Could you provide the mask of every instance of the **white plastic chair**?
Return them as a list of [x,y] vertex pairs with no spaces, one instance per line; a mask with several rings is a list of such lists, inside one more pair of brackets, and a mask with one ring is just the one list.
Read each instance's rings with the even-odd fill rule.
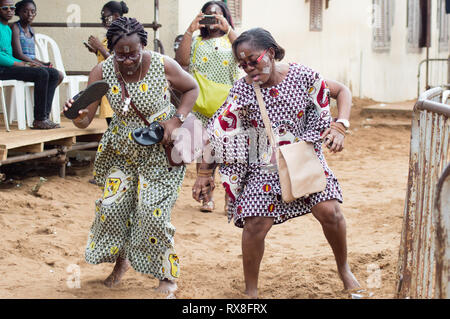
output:
[[[10,129],[9,124],[11,124],[13,120],[17,118],[18,126],[19,130],[26,130],[26,122],[24,96],[24,82],[15,80],[2,80],[0,83],[0,88],[1,92],[0,101],[2,105],[2,111],[6,129],[9,133]],[[12,87],[10,102],[7,110],[4,91],[5,91],[5,87]]]
[[[67,84],[67,98],[71,98],[80,92],[80,84],[88,82],[88,77],[83,75],[71,76],[67,76],[65,70],[60,50],[56,42],[49,36],[42,34],[36,33],[35,36],[37,58],[42,61],[50,61],[50,49],[54,60],[54,67],[63,73],[64,78],[61,84]],[[60,97],[59,86],[55,92],[55,93],[55,94],[52,106],[52,118],[55,123],[60,123],[60,107],[59,103]],[[29,95],[31,93],[31,89],[27,89]]]
[[[27,82],[24,84],[25,92],[25,100],[26,114],[27,124],[30,128],[34,120],[34,82]],[[56,123],[60,124],[60,114],[59,87],[57,87],[54,93],[54,97],[52,103],[51,119]],[[35,48],[36,58],[39,60],[49,61],[48,56],[48,46],[42,46],[43,43],[39,43],[35,41]]]

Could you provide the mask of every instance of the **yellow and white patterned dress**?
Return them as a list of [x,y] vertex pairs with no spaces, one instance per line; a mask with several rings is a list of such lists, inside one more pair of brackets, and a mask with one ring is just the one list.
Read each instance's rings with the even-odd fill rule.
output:
[[[145,125],[132,108],[124,111],[121,88],[114,71],[112,55],[102,65],[103,78],[111,87],[106,95],[114,112],[111,123],[101,139],[94,165],[94,176],[98,185],[102,185],[104,192],[102,197],[96,201],[95,218],[89,236],[85,254],[87,263],[98,264],[104,262],[115,262],[118,256],[128,259],[135,270],[139,272],[152,275],[158,279],[176,279],[179,275],[179,260],[174,249],[174,238],[175,228],[171,223],[171,211],[178,196],[185,173],[185,166],[172,167],[168,164],[164,149],[160,144],[149,146],[141,146],[132,140],[131,131]],[[150,68],[142,81],[125,84],[134,104],[150,122],[154,120],[161,121],[171,118],[177,109],[169,102],[168,83],[165,76],[163,56],[152,51]]]
[[[221,37],[204,40],[199,36],[192,40],[191,47],[189,71],[192,75],[194,68],[208,79],[217,83],[226,84],[232,86],[239,76],[239,69],[234,57],[232,50],[232,45],[227,35]],[[198,112],[193,112],[202,122],[205,128],[209,118]],[[195,65],[193,62],[194,50],[195,52]]]

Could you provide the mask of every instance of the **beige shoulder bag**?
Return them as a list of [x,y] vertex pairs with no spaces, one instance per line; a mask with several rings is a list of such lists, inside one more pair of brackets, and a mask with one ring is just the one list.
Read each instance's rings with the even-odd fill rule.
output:
[[290,202],[301,197],[307,196],[310,194],[323,191],[326,186],[326,179],[322,165],[314,150],[313,144],[302,141],[281,146],[276,145],[271,125],[259,85],[254,82],[254,87],[265,128],[272,148],[275,152],[282,194],[283,201]]

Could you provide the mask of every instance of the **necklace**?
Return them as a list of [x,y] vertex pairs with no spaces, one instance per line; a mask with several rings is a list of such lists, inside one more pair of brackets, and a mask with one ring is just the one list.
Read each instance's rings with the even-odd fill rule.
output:
[[[124,105],[122,110],[125,114],[126,113],[129,111],[129,106],[131,102],[131,97],[129,96],[127,97],[125,97],[123,101],[124,103]],[[118,72],[124,83],[124,85],[126,85],[128,84],[125,80],[119,68],[117,68]],[[138,82],[140,81],[142,73],[142,61],[140,65],[140,70],[139,75]]]

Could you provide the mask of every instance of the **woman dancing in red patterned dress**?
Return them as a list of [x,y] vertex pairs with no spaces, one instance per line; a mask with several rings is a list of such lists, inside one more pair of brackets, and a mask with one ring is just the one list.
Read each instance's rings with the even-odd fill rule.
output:
[[[326,162],[322,152],[322,140],[325,139],[325,145],[333,152],[342,151],[345,132],[350,114],[351,102],[351,92],[343,85],[335,81],[325,80],[320,74],[303,65],[278,63],[284,56],[284,50],[276,42],[268,31],[256,27],[243,33],[233,42],[233,52],[240,66],[248,75],[235,83],[226,102],[209,121],[208,132],[217,163],[221,163],[219,170],[224,187],[231,200],[228,212],[229,219],[234,218],[235,226],[243,228],[242,245],[244,275],[247,295],[256,299],[259,270],[264,251],[264,240],[272,225],[282,223],[289,219],[312,212],[314,216],[321,224],[325,235],[334,253],[339,275],[346,289],[350,290],[360,287],[347,262],[346,223],[339,204],[342,200],[342,194],[338,181]],[[314,144],[316,153],[322,164],[327,183],[325,190],[287,203],[282,201],[278,174],[271,163],[271,149],[268,144],[263,122],[253,86],[254,82],[259,83],[276,139],[279,145],[287,144],[302,140]],[[215,164],[202,163],[199,176],[193,188],[193,198],[198,200],[207,196],[209,188],[213,187],[212,178],[207,174]],[[337,121],[332,123],[328,98],[329,94],[337,100],[339,113]]]

